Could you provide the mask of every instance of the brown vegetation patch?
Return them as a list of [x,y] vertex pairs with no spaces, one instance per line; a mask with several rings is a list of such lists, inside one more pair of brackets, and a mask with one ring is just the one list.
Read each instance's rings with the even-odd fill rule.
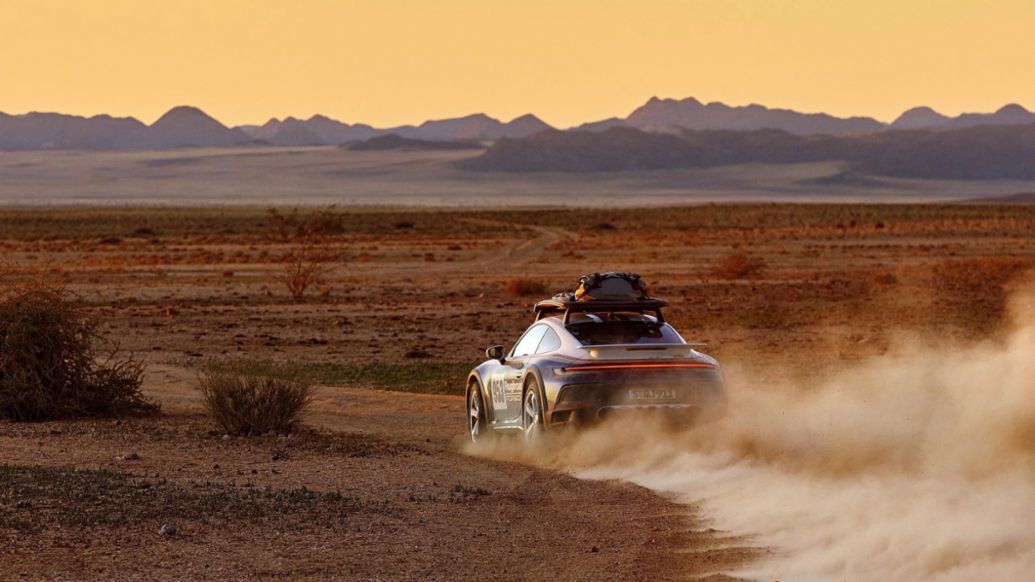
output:
[[711,269],[711,275],[716,278],[721,279],[745,279],[756,278],[764,274],[767,268],[767,263],[763,258],[742,253],[734,253],[723,258]]
[[545,295],[548,288],[545,282],[539,280],[524,278],[511,279],[504,282],[504,287],[508,295],[514,296]]

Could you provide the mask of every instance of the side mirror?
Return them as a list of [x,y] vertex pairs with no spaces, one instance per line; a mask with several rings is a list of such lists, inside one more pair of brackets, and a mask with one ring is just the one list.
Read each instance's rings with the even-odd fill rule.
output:
[[503,361],[504,357],[504,347],[501,345],[495,345],[486,349],[485,352],[486,356],[490,359],[496,360]]

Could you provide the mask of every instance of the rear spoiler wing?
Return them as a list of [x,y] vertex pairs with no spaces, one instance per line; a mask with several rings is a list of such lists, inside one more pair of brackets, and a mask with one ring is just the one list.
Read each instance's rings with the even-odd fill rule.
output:
[[660,309],[669,305],[664,300],[651,298],[631,301],[595,300],[583,301],[577,301],[567,297],[556,297],[540,301],[533,307],[536,314],[536,321],[547,316],[563,314],[564,325],[568,325],[571,313],[604,312],[612,312],[616,311],[627,312],[654,313],[659,323],[664,323],[664,318]]

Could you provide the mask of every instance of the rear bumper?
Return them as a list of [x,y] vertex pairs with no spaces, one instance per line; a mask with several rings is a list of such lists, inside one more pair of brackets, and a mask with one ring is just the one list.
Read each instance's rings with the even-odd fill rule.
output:
[[[692,385],[672,386],[616,384],[577,384],[563,386],[560,390],[556,402],[547,415],[548,423],[552,426],[588,424],[606,420],[632,416],[646,416],[677,424],[690,424],[718,419],[724,415],[726,410],[726,400],[724,384],[709,382]],[[654,398],[645,399],[636,395],[645,388]]]

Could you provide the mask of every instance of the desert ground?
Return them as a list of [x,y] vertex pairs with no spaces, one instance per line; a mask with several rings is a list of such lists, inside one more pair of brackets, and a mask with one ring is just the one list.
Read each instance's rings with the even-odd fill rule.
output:
[[[466,373],[490,344],[512,342],[532,320],[531,305],[543,295],[571,288],[582,273],[615,270],[638,271],[657,295],[671,301],[668,319],[689,340],[709,343],[705,350],[727,364],[733,410],[740,390],[774,370],[804,381],[892,352],[903,336],[967,343],[996,341],[1006,333],[1011,298],[1035,266],[1035,205],[711,204],[679,207],[574,209],[326,210],[335,228],[320,243],[336,257],[331,270],[298,301],[278,279],[291,240],[279,235],[266,208],[0,209],[0,253],[8,286],[40,277],[65,286],[103,326],[103,337],[148,363],[145,392],[163,407],[155,417],[0,424],[0,569],[5,579],[545,579],[724,580],[780,549],[722,521],[688,496],[677,497],[622,481],[472,450],[466,444],[463,391]],[[301,429],[289,435],[226,438],[203,413],[195,378],[205,366],[237,360],[278,363],[317,377],[321,387]],[[145,165],[152,174],[138,179],[160,190],[163,163],[114,153],[109,163]],[[222,163],[164,154],[177,171],[217,171]],[[94,194],[117,200],[99,169]],[[0,185],[0,197],[23,187],[28,183]],[[175,525],[175,535],[158,534],[166,522]]]

